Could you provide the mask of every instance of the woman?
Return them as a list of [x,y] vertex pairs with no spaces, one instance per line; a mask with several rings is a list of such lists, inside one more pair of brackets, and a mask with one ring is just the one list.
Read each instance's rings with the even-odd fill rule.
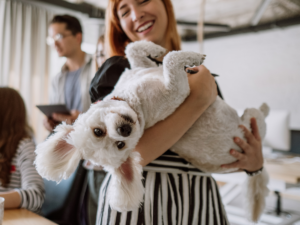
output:
[[106,60],[104,46],[105,46],[104,43],[104,35],[101,35],[98,39],[95,55],[95,57],[96,71],[97,71],[105,61]]
[[0,103],[1,107],[0,112],[0,197],[5,197],[5,209],[20,208],[27,208],[27,209],[35,212],[39,211],[44,201],[44,185],[43,180],[36,170],[33,164],[35,157],[35,145],[31,136],[32,131],[27,122],[25,105],[22,98],[18,92],[13,89],[6,87],[0,87]]
[[[189,96],[175,112],[165,120],[158,123],[145,131],[135,150],[141,154],[142,159],[141,164],[144,168],[145,190],[144,202],[139,209],[128,212],[119,213],[111,209],[107,202],[106,195],[110,180],[110,176],[106,176],[100,191],[97,219],[97,224],[206,224],[229,224],[220,197],[216,183],[211,176],[200,171],[192,175],[187,170],[192,167],[182,158],[168,150],[172,145],[176,143],[216,98],[217,90],[215,82],[209,71],[203,66],[188,68],[196,73],[188,76],[191,92]],[[176,23],[171,2],[170,0],[110,0],[108,6],[106,14],[106,53],[111,57],[102,66],[93,79],[90,90],[92,101],[100,100],[112,91],[113,87],[124,69],[130,67],[127,60],[124,56],[124,49],[129,42],[141,40],[151,41],[164,47],[168,50],[180,50],[180,40],[176,28]],[[245,153],[239,153],[234,150],[230,150],[230,154],[237,158],[236,162],[223,166],[228,168],[235,167],[252,172],[262,169],[263,162],[261,150],[261,143],[255,121],[252,121],[253,134],[244,128],[248,142],[235,138],[236,143],[243,149]],[[175,173],[172,169],[181,168],[183,173]],[[162,167],[167,168],[169,172],[161,172]]]

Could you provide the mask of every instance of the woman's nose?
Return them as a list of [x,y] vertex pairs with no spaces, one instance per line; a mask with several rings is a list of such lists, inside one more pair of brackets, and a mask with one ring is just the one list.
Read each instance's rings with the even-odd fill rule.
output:
[[136,21],[144,17],[145,13],[141,10],[137,8],[139,7],[134,7],[132,10],[131,15],[132,21]]

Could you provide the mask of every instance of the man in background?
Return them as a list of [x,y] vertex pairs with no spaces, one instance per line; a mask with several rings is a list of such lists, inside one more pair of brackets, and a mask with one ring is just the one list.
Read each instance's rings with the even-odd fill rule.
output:
[[90,106],[89,86],[95,71],[92,67],[92,56],[87,54],[81,50],[82,37],[83,35],[82,28],[78,19],[69,15],[56,15],[50,23],[49,30],[48,29],[49,35],[48,39],[53,43],[57,52],[60,57],[66,57],[66,62],[61,69],[61,70],[54,78],[51,83],[50,96],[50,104],[65,104],[70,111],[70,115],[61,114],[55,113],[50,117],[45,118],[43,123],[46,129],[52,132],[56,125],[64,121],[68,124],[72,124],[77,118],[80,113],[87,111]]
[[[50,117],[46,117],[43,122],[46,129],[51,132],[60,123],[64,121],[68,124],[72,124],[77,118],[80,113],[85,112],[89,109],[91,103],[89,93],[89,87],[95,72],[93,61],[93,56],[86,53],[81,50],[82,36],[83,36],[81,24],[77,18],[69,15],[56,15],[50,23],[48,31],[49,35],[47,41],[52,42],[60,58],[61,57],[66,57],[66,61],[61,70],[53,79],[51,83],[50,93],[50,104],[65,104],[70,111],[70,115],[55,113]],[[57,220],[62,221],[66,220],[70,224],[88,224],[87,217],[87,209],[85,197],[86,187],[85,181],[86,171],[82,166],[82,161],[75,172],[75,176],[63,181],[54,187],[52,183],[48,181],[45,186],[47,193],[47,188],[51,189],[45,202],[48,200],[53,208],[53,204],[56,204],[57,209],[60,213],[52,217]],[[57,202],[53,202],[53,198],[56,198],[53,193],[60,196],[64,206],[63,208]],[[70,199],[65,197],[72,196]],[[64,209],[70,207],[72,209]]]

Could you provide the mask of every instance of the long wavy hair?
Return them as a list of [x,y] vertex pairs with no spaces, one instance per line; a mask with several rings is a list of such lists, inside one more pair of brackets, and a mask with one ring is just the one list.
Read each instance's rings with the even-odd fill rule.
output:
[[[121,27],[119,19],[117,13],[117,9],[118,5],[122,0],[109,0],[109,2],[106,10],[105,23],[106,28],[105,35],[105,50],[108,57],[117,56],[115,55],[123,56],[125,55],[124,51],[127,44],[131,42],[131,41],[124,32]],[[169,51],[174,50],[181,50],[181,42],[180,37],[177,31],[177,27],[173,7],[171,0],[161,0],[164,4],[167,13],[168,23],[166,34],[166,39],[170,45],[171,49],[168,49]]]
[[11,88],[5,87],[0,87],[0,178],[1,186],[6,187],[10,183],[11,162],[16,153],[20,140],[27,137],[31,137],[32,131],[30,127],[27,122],[26,108],[23,100],[19,93],[15,90]]

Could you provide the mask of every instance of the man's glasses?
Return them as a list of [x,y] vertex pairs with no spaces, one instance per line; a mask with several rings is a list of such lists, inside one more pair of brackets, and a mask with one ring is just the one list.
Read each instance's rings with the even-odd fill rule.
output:
[[55,41],[58,41],[59,42],[66,37],[73,35],[71,34],[65,35],[61,34],[57,34],[53,37],[48,36],[46,40],[46,43],[49,45],[54,45]]

